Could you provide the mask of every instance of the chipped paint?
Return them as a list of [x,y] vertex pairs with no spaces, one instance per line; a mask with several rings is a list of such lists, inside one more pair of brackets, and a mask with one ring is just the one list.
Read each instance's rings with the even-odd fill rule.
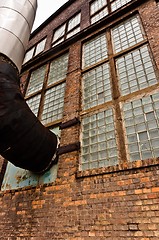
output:
[[[57,172],[58,166],[57,164],[55,165],[50,169],[42,175],[33,173],[27,170],[22,169],[14,166],[12,163],[8,162],[7,168],[5,173],[1,189],[2,191],[15,189],[27,187],[31,186],[32,187],[37,187],[35,186],[51,183],[55,181],[57,177]],[[60,137],[60,132],[59,127],[54,128],[50,129],[52,131],[56,134],[59,139]]]
[[56,180],[57,174],[57,165],[55,165],[48,171],[44,174],[42,175],[35,174],[31,172],[14,166],[13,164],[9,163],[8,163],[5,175],[3,181],[1,189],[2,191],[7,190],[22,188],[30,186],[33,187],[44,184],[50,183]]

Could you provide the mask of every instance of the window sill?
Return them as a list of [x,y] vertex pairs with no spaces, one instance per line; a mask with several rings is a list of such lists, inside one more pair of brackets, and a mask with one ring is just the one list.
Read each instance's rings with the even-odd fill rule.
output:
[[94,169],[82,170],[77,171],[76,177],[78,178],[94,176],[98,175],[111,174],[117,172],[119,172],[129,170],[142,168],[147,167],[153,166],[155,165],[159,165],[159,157],[157,158],[150,159],[144,160],[139,160],[132,162],[124,163],[119,165],[107,167],[103,167],[98,169]]

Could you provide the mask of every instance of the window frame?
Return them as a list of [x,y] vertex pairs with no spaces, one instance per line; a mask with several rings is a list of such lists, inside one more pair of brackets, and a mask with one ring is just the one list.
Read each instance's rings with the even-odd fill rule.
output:
[[[131,1],[134,1],[132,0],[127,0],[128,2],[122,5],[114,10],[112,10],[112,4],[117,1],[119,0],[106,0],[106,4],[100,8],[92,14],[91,13],[91,3],[92,5],[95,1],[99,1],[97,0],[92,0],[90,3],[90,23],[93,24],[99,21],[105,17],[106,17],[110,14],[118,10],[122,7],[128,5],[126,4],[131,4]],[[99,17],[99,19],[94,21],[92,20],[94,17],[99,15],[106,7],[107,9],[107,15],[106,13],[103,17]]]
[[[69,34],[75,30],[79,28],[80,28],[81,22],[81,11],[80,11],[75,14],[68,20],[59,26],[53,31],[52,42],[52,47],[54,47],[60,43],[66,40],[67,38],[68,40],[67,35]],[[77,16],[80,15],[79,17],[80,19],[79,23],[69,30],[68,31],[69,23],[70,21]],[[54,37],[56,33],[56,31],[62,27],[64,26],[63,36],[62,34],[60,37],[56,38],[55,42],[54,40]],[[71,36],[71,37],[75,35],[76,33]],[[80,31],[79,29],[78,33]]]
[[[159,82],[157,68],[153,59],[153,55],[151,51],[147,37],[143,28],[143,25],[138,12],[134,11],[130,16],[127,16],[123,19],[117,21],[107,28],[98,33],[98,35],[105,32],[109,50],[108,58],[106,58],[97,63],[85,68],[82,68],[82,74],[83,74],[103,64],[104,63],[109,62],[111,70],[111,76],[112,94],[113,100],[104,104],[98,105],[92,108],[84,110],[83,106],[80,114],[81,120],[85,117],[93,115],[99,111],[103,111],[112,107],[115,113],[114,117],[115,119],[115,130],[117,134],[117,140],[118,138],[117,144],[119,152],[119,164],[115,166],[105,167],[103,172],[108,172],[113,171],[117,169],[123,169],[123,165],[126,168],[130,168],[136,164],[136,166],[142,165],[144,161],[144,165],[147,160],[139,160],[135,162],[129,162],[128,151],[126,147],[123,148],[121,143],[126,143],[127,139],[124,128],[124,122],[118,119],[122,119],[122,110],[121,105],[123,102],[127,102],[134,98],[134,93],[128,94],[126,96],[122,96],[119,89],[119,80],[116,73],[116,60],[118,58],[143,46],[148,46],[149,50],[149,54],[151,59],[153,63],[153,68],[156,76],[157,82]],[[134,15],[138,17],[143,36],[144,39],[138,43],[117,53],[113,52],[113,45],[111,33],[111,30],[119,24],[124,22],[134,17]],[[81,176],[90,175],[95,172],[100,174],[101,169],[96,168],[92,170],[93,169],[89,169],[83,170],[82,168],[81,155],[80,157],[80,161],[78,174],[79,178]],[[146,91],[144,88],[136,92],[135,91],[136,98],[141,95],[141,93]],[[91,36],[83,41],[83,45],[89,41],[95,38],[95,36]],[[83,87],[83,77],[81,80]],[[82,132],[81,133],[80,137],[82,140]],[[156,161],[156,159],[153,159],[154,164]],[[116,83],[116,82],[118,82],[118,87]],[[83,57],[82,61],[83,63]],[[83,52],[82,55],[83,56]]]
[[[39,95],[40,93],[40,100],[38,109],[37,116],[40,121],[42,120],[42,113],[44,108],[45,94],[47,91],[48,90],[57,86],[61,84],[66,82],[67,73],[68,69],[68,62],[67,64],[67,68],[66,72],[65,77],[59,80],[58,81],[51,84],[48,84],[48,80],[50,71],[51,63],[63,56],[67,55],[67,62],[69,58],[69,52],[67,51],[65,52],[64,52],[58,56],[56,56],[56,57],[45,64],[42,65],[37,68],[34,69],[30,72],[28,84],[27,89],[26,87],[25,98],[26,102],[30,99]],[[27,95],[27,90],[29,86],[29,82],[31,78],[31,74],[35,71],[39,69],[41,67],[45,66],[44,75],[43,81],[41,89],[38,90],[32,93]],[[55,127],[61,123],[62,119],[63,118],[61,118],[54,121],[47,123],[49,124],[44,124],[45,126],[50,128],[51,127],[55,126]]]
[[[35,45],[28,50],[27,51],[24,58],[23,64],[25,64],[29,61],[34,57],[45,51],[46,41],[47,41],[47,37],[45,37],[41,40]],[[43,49],[37,53],[36,52],[38,48],[38,46],[44,41],[45,41]],[[27,58],[27,53],[28,55],[30,51],[31,52],[32,50],[31,57]]]

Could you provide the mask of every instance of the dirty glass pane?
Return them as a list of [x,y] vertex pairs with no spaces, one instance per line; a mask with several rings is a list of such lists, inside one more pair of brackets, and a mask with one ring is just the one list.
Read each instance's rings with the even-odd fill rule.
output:
[[83,49],[83,68],[86,67],[90,66],[106,58],[107,58],[107,45],[105,33],[104,33],[100,35],[91,40],[84,44]]
[[62,83],[46,91],[44,102],[44,105],[42,114],[42,118],[41,120],[43,124],[46,124],[57,120],[62,118],[63,109],[64,101],[65,83]]
[[90,7],[90,11],[91,15],[92,15],[103,7],[107,5],[107,0],[96,0],[92,2]]
[[39,94],[37,95],[32,97],[27,100],[26,99],[26,103],[27,103],[29,107],[35,115],[36,116],[37,116],[40,102],[41,95]]
[[82,140],[81,161],[81,166],[82,170],[88,169],[91,168],[96,168],[109,166],[113,166],[117,164],[118,164],[118,158],[116,142],[115,136],[114,121],[112,108],[108,110],[103,111],[105,112],[100,112],[91,116],[87,117],[84,117],[82,121]]
[[90,108],[103,103],[111,100],[112,98],[111,94],[110,77],[109,65],[106,63],[88,72],[83,75],[83,108],[86,109]]
[[35,47],[32,48],[28,51],[26,52],[25,57],[23,63],[24,64],[32,58],[34,53]]
[[146,45],[117,59],[116,62],[117,71],[122,95],[125,95],[136,91],[153,85],[157,83],[157,79],[155,74],[155,70],[153,64],[149,51],[148,46]]
[[68,25],[68,30],[66,31],[69,31],[75,27],[80,24],[81,17],[81,13],[78,13],[78,14],[69,20]]
[[61,38],[52,45],[55,46],[59,44],[64,41],[64,37],[62,38]]
[[[127,140],[130,158],[131,161],[139,160],[140,159],[142,160],[155,157],[159,157],[159,117],[157,114],[158,108],[159,110],[159,104],[155,105],[159,100],[159,93],[157,93],[150,96],[144,97],[142,99],[136,100],[130,103],[126,103],[123,105],[124,115],[125,126],[126,130]],[[126,114],[130,111],[132,111],[132,116],[130,120],[129,115],[130,114]],[[130,132],[130,128],[134,129],[135,131]],[[131,105],[131,110],[130,108]]]
[[53,38],[53,42],[54,42],[63,36],[64,36],[65,32],[66,24],[63,24],[63,25],[56,30],[55,30]]
[[140,22],[138,16],[135,16],[131,18],[124,22],[123,22],[117,26],[115,26],[112,30],[112,36],[114,51],[116,53],[128,48],[142,41],[144,38],[142,31]]
[[32,72],[29,83],[27,91],[27,96],[38,91],[42,89],[43,84],[45,76],[46,66],[45,64],[44,66],[43,66]]
[[71,37],[77,33],[80,32],[80,27],[78,27],[76,28],[70,32],[66,35],[66,39],[70,38]]
[[92,24],[98,21],[104,17],[108,15],[108,8],[106,7],[98,13],[92,17],[91,18],[91,24]]
[[118,0],[114,1],[111,5],[111,11],[114,11],[126,4],[130,2],[132,0]]
[[45,47],[46,39],[45,37],[45,39],[38,43],[36,47],[35,55],[36,55],[43,51]]
[[50,85],[57,82],[58,81],[63,79],[66,78],[67,71],[68,67],[68,54],[64,54],[66,55],[63,55],[56,59],[52,61],[50,65],[50,69],[48,77],[48,85]]

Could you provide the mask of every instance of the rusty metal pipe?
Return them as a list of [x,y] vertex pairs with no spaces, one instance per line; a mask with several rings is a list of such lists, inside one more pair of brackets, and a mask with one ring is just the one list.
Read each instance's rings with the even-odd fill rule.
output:
[[20,91],[19,82],[19,78],[16,71],[14,67],[7,63],[0,62],[0,154],[5,158],[16,166],[35,172],[42,172],[47,170],[53,162],[53,156],[55,156],[57,145],[57,138],[55,134],[54,134],[42,125],[32,112],[26,103]]

